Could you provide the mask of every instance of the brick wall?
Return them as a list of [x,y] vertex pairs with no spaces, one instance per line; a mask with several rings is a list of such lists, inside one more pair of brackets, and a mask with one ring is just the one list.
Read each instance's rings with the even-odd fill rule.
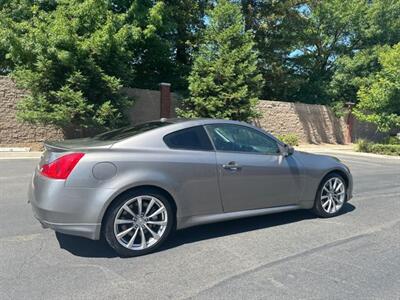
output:
[[27,94],[23,90],[17,89],[15,83],[9,78],[4,76],[0,76],[0,144],[5,144],[9,145],[14,144],[28,144],[42,141],[48,139],[58,139],[63,138],[62,132],[50,126],[37,126],[17,121],[16,114],[16,103]]
[[[347,127],[343,118],[336,118],[332,111],[326,106],[263,100],[259,102],[260,117],[255,124],[274,134],[282,134],[295,133],[303,143],[346,143]],[[26,93],[16,88],[15,84],[8,77],[0,76],[0,145],[20,145],[38,142],[48,139],[62,139],[63,135],[61,131],[49,126],[36,126],[18,122],[16,118],[16,104]],[[123,91],[126,95],[135,99],[135,104],[128,112],[131,122],[136,123],[160,118],[160,91],[130,88],[124,88]],[[353,129],[353,139],[358,138],[369,138],[375,140],[381,139],[383,135],[376,135],[376,126],[355,121]],[[171,117],[175,116],[175,107],[179,104],[178,95],[172,93]]]
[[[16,106],[19,100],[25,96],[26,92],[17,88],[14,82],[8,77],[4,76],[0,76],[0,145],[31,146],[36,149],[40,148],[39,143],[45,140],[56,140],[64,138],[63,132],[52,126],[37,126],[26,123],[19,122],[16,117]],[[124,88],[122,92],[135,99],[135,103],[133,107],[127,111],[129,118],[132,123],[137,123],[160,118],[160,91],[156,91],[143,89],[129,88]],[[175,107],[177,106],[178,96],[172,92],[172,99],[171,116],[175,118]],[[71,137],[75,136],[72,131],[67,134]]]
[[283,134],[292,133],[296,134],[302,143],[339,143],[341,144],[346,142],[347,126],[343,118],[337,118],[331,110],[331,109],[323,105],[314,105],[299,103],[295,103],[263,100],[259,102],[258,108],[261,113],[261,117],[257,120],[256,124],[272,134]]

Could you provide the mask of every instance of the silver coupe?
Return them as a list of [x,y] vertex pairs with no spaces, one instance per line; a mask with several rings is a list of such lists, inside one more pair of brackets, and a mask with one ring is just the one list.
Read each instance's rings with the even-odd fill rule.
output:
[[310,209],[320,217],[332,217],[339,214],[345,202],[352,197],[352,177],[348,168],[336,158],[296,151],[261,129],[242,122],[208,119],[185,120],[181,119],[162,119],[103,133],[94,137],[45,143],[46,149],[34,173],[29,190],[29,198],[35,216],[43,226],[61,233],[80,236],[95,240],[104,237],[110,246],[121,256],[136,256],[154,251],[165,241],[173,230],[208,223],[299,209]]

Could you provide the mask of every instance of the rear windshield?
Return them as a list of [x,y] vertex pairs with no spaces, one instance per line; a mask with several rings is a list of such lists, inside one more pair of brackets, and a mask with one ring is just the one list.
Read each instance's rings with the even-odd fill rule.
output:
[[138,124],[139,125],[125,127],[102,133],[93,137],[93,139],[97,140],[106,141],[116,141],[131,137],[150,130],[155,129],[171,124],[172,123],[157,121],[151,121],[153,122],[149,122]]

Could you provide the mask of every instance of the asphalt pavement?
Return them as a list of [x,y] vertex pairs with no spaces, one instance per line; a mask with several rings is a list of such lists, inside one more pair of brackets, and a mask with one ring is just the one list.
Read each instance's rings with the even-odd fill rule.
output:
[[201,226],[180,231],[157,253],[135,258],[118,258],[103,242],[57,234],[52,231],[43,229],[33,217],[30,206],[27,202],[27,188],[31,173],[37,163],[37,159],[0,159],[0,299],[184,299],[188,298],[201,299],[400,299],[400,160],[387,158],[337,154],[351,168],[354,178],[354,199],[346,205],[343,214],[335,218],[327,219],[316,218],[307,211],[297,211]]

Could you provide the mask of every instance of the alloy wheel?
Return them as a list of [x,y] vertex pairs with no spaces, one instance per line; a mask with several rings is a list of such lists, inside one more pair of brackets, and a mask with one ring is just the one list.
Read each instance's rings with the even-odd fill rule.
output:
[[125,202],[118,211],[114,220],[114,233],[117,240],[122,246],[131,250],[143,250],[153,246],[161,239],[166,230],[168,222],[168,217],[167,210],[163,203],[160,200],[153,196],[144,195],[135,197]]
[[321,205],[324,211],[329,214],[333,214],[340,210],[344,203],[346,194],[345,189],[345,184],[341,178],[337,177],[333,177],[326,181],[322,189],[321,194]]

